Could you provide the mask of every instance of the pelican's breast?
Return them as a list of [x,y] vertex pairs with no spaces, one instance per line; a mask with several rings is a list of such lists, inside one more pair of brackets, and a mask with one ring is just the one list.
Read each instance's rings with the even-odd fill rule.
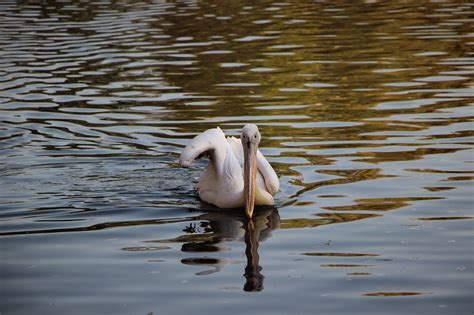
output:
[[[256,179],[255,200],[256,205],[274,205],[274,199],[272,195],[268,190],[267,186],[266,186],[264,177],[260,171],[258,171]],[[241,140],[234,137],[227,137],[227,141],[231,147],[235,157],[238,161],[240,165],[240,168],[242,176],[242,184],[243,182],[243,173],[244,157],[242,145]],[[260,156],[262,154],[259,152]],[[243,206],[243,199],[242,204]]]
[[274,204],[274,200],[273,196],[269,193],[265,185],[265,183],[263,177],[259,172],[257,175],[256,181],[255,198],[255,204],[258,205],[272,205]]

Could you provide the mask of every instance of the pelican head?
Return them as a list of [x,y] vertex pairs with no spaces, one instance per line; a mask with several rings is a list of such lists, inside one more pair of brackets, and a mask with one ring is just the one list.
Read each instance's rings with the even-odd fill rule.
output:
[[248,124],[243,127],[241,135],[241,142],[243,147],[244,157],[244,204],[245,212],[248,218],[252,218],[253,214],[255,199],[255,185],[257,168],[257,164],[256,162],[258,146],[261,138],[258,128],[255,124]]

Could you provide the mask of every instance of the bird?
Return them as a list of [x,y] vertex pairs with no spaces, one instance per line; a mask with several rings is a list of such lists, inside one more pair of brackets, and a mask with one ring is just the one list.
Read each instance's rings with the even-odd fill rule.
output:
[[279,191],[280,185],[278,176],[268,161],[258,149],[261,137],[258,127],[254,124],[247,124],[242,128],[240,139],[233,137],[226,137],[223,131],[218,127],[204,131],[193,138],[181,152],[179,162],[182,167],[190,167],[194,160],[204,156],[209,157],[209,163],[200,176],[196,189],[201,200],[221,208],[244,208],[246,216],[251,220],[255,205],[274,205],[274,195]]

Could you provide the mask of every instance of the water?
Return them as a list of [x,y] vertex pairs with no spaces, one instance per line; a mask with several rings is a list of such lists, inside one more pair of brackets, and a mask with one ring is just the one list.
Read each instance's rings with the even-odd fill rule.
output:
[[[3,1],[0,5],[0,174],[1,314],[184,314],[198,311],[209,314],[473,314],[473,166],[472,136],[474,55],[472,26],[474,7],[469,1],[355,2],[255,2],[66,1]],[[258,123],[262,136],[261,149],[279,174],[281,183],[275,207],[259,209],[252,223],[245,220],[241,211],[222,211],[200,202],[192,189],[206,161],[197,162],[191,169],[181,169],[176,161],[184,145],[196,134],[219,125],[228,135],[238,135],[244,122]]]

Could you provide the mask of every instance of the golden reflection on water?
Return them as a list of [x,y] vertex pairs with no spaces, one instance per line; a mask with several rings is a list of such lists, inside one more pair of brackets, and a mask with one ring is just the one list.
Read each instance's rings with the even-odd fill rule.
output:
[[410,201],[435,200],[445,198],[439,197],[405,197],[403,198],[381,198],[365,199],[361,199],[355,200],[356,205],[344,206],[324,207],[325,210],[338,211],[352,211],[356,210],[377,211],[388,211],[393,210],[404,207],[411,204]]
[[349,222],[364,219],[377,217],[378,215],[373,214],[355,213],[317,213],[318,218],[313,219],[305,218],[281,219],[281,229],[306,228],[311,228],[329,224]]
[[378,297],[393,297],[410,296],[414,296],[426,294],[427,293],[417,292],[376,292],[374,293],[370,293],[364,294],[365,296]]

